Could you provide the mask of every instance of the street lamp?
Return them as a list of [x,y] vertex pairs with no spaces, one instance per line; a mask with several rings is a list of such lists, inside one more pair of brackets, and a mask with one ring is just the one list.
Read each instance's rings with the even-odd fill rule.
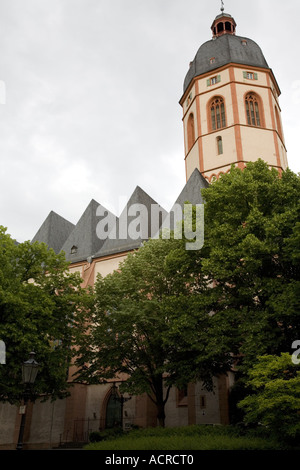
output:
[[111,395],[115,401],[117,401],[121,404],[121,408],[120,412],[121,416],[121,421],[120,426],[122,430],[123,428],[123,411],[124,403],[130,400],[132,397],[125,398],[123,395],[118,393],[118,388],[114,382],[111,388]]
[[23,363],[22,368],[22,381],[25,387],[24,394],[24,407],[22,415],[20,428],[18,442],[16,450],[22,450],[23,446],[23,436],[25,427],[26,413],[26,409],[27,403],[30,397],[30,390],[35,381],[38,371],[39,365],[35,358],[35,353],[31,352],[28,360]]
[[36,353],[32,352],[31,351],[29,359],[23,363],[22,368],[22,379],[24,384],[28,386],[34,384],[38,371],[39,365],[34,358]]

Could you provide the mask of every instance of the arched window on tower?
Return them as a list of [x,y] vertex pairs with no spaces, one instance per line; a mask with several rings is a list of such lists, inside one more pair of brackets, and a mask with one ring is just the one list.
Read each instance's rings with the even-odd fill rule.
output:
[[218,155],[222,155],[223,153],[223,143],[222,138],[223,137],[219,136],[216,138],[217,148],[217,153]]
[[225,105],[224,101],[222,97],[214,97],[211,102],[210,105],[210,115],[211,129],[214,130],[220,129],[226,127],[226,122]]
[[190,151],[195,141],[195,127],[194,116],[192,112],[189,116],[187,126],[187,135],[188,147],[188,151]]
[[276,106],[275,107],[275,112],[276,120],[277,130],[279,135],[282,140],[283,138],[282,130],[281,123],[281,122],[278,110]]
[[248,125],[253,126],[260,127],[261,125],[261,116],[260,105],[258,97],[253,93],[248,93],[245,98],[246,113]]

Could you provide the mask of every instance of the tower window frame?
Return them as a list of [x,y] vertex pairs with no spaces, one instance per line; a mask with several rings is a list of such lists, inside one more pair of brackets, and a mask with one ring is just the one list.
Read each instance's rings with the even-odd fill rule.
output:
[[193,112],[191,112],[188,117],[187,124],[187,142],[188,152],[191,150],[194,145],[196,139],[195,134],[195,121]]
[[186,102],[186,106],[187,108],[192,101],[192,97],[193,99],[192,91],[188,96]]
[[216,137],[217,151],[217,155],[223,155],[223,141],[222,136],[218,136]]
[[224,98],[220,96],[214,96],[209,102],[208,109],[209,113],[209,117],[210,131],[214,131],[222,129],[227,127],[226,111],[225,102]]
[[261,101],[257,94],[252,92],[248,92],[245,96],[244,102],[245,102],[246,119],[247,125],[254,127],[263,127],[263,121]]
[[281,121],[279,113],[277,106],[275,106],[274,109],[275,113],[276,125],[277,131],[281,140],[283,141],[283,135]]
[[208,79],[207,80],[207,86],[211,86],[221,82],[221,75],[217,75],[212,77]]
[[256,72],[244,71],[243,74],[244,79],[251,80],[258,80],[258,74]]

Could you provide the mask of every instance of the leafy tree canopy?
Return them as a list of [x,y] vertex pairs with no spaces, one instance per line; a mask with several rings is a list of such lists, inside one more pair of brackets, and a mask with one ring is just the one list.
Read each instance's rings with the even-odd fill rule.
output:
[[224,175],[203,192],[206,201],[205,210],[205,245],[202,251],[198,253],[202,266],[202,273],[215,284],[211,295],[214,300],[215,321],[232,352],[239,358],[246,369],[252,367],[258,355],[273,354],[290,351],[292,342],[298,338],[300,329],[300,212],[299,196],[300,192],[300,177],[288,170],[279,175],[275,169],[269,169],[265,162],[259,160],[254,163],[249,163],[243,171],[237,168],[232,168],[229,174]]
[[0,365],[0,399],[14,403],[19,399],[23,391],[21,368],[23,362],[28,359],[29,354],[33,349],[40,365],[40,369],[34,387],[36,394],[54,398],[64,396],[67,392],[67,372],[73,353],[73,348],[78,324],[81,320],[81,312],[87,304],[87,296],[80,287],[81,282],[79,276],[68,273],[68,266],[62,253],[58,255],[43,244],[26,242],[18,244],[6,233],[6,229],[0,226],[0,338],[6,345],[6,364]]
[[139,251],[129,255],[118,270],[104,278],[99,277],[95,287],[96,307],[88,323],[88,339],[80,347],[81,356],[77,363],[80,367],[79,378],[96,383],[119,376],[124,380],[122,389],[135,394],[148,393],[157,406],[160,423],[164,422],[164,406],[168,398],[168,394],[171,384],[182,388],[191,380],[202,378],[208,386],[211,385],[212,377],[224,369],[224,354],[218,356],[218,351],[205,347],[211,338],[210,317],[207,313],[204,294],[202,309],[199,301],[195,301],[206,289],[206,280],[191,270],[190,262],[183,240],[169,239],[157,239],[148,241]]
[[279,356],[270,356],[270,355],[259,357],[258,361],[250,371],[250,375],[249,384],[252,388],[253,392],[240,402],[239,406],[244,409],[246,414],[245,419],[247,423],[261,423],[274,433],[278,438],[293,442],[299,441],[300,433],[300,374],[299,367],[292,362],[291,356],[287,353],[284,353]]

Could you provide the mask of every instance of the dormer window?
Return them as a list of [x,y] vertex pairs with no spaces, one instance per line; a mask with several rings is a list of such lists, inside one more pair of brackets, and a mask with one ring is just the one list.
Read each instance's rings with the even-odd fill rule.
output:
[[77,253],[78,249],[78,247],[74,245],[73,245],[71,249],[70,253],[73,254]]
[[243,74],[244,79],[253,80],[258,80],[258,74],[253,72],[244,71]]
[[209,79],[207,79],[207,86],[215,85],[216,84],[220,82],[221,82],[221,75],[216,75],[218,76],[215,76]]

